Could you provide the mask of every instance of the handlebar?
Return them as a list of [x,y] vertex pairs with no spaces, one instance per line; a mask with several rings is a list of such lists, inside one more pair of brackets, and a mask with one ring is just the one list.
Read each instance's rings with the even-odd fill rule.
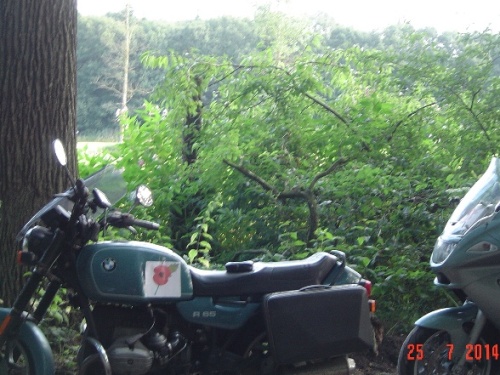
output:
[[158,230],[159,228],[159,224],[157,223],[152,222],[144,220],[136,219],[134,219],[133,222],[132,226],[136,226],[141,227],[147,229],[154,230]]
[[132,215],[128,213],[123,213],[116,211],[110,214],[106,219],[107,223],[112,226],[120,228],[126,228],[135,226],[140,227],[147,229],[154,230],[159,230],[159,224],[149,221],[137,219]]

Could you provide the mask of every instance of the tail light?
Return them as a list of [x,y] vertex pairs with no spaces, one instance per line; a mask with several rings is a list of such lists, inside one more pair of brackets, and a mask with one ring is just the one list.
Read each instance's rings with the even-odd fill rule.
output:
[[364,287],[366,290],[368,298],[371,296],[372,289],[372,285],[371,281],[365,279],[361,279],[358,284]]
[[[369,298],[370,298],[372,290],[372,285],[371,281],[365,279],[361,279],[359,283],[358,284],[364,287],[366,291],[368,299]],[[369,310],[371,313],[375,313],[376,309],[376,301],[372,299],[369,299],[368,302]]]

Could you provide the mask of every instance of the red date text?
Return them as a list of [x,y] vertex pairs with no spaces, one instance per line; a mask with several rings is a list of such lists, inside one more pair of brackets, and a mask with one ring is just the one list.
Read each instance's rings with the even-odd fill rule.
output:
[[[477,344],[466,344],[465,359],[468,361],[495,360],[500,360],[500,349],[498,344],[485,344],[479,343]],[[424,348],[423,344],[407,344],[407,357],[406,355],[407,361],[424,360],[425,354]],[[454,349],[454,344],[447,344],[448,355],[448,360],[452,360]]]

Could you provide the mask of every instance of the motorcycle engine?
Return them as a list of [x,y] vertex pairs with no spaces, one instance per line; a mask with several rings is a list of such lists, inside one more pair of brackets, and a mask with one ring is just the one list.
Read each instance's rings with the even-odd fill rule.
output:
[[169,362],[170,358],[186,347],[186,339],[176,330],[167,329],[169,325],[161,315],[145,307],[131,307],[96,305],[93,310],[93,316],[95,320],[95,325],[101,342],[106,350],[113,374],[123,375],[134,374],[140,375],[148,373],[153,367],[164,366]]
[[154,354],[135,337],[137,336],[131,336],[133,337],[118,338],[107,351],[108,357],[114,374],[122,375],[131,374],[143,375],[149,371],[153,364]]

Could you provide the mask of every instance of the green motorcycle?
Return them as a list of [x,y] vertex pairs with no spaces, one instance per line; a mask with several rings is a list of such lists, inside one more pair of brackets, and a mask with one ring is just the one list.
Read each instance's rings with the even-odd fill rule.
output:
[[[224,270],[201,270],[188,265],[182,256],[162,246],[136,241],[98,241],[99,234],[108,227],[158,229],[157,223],[137,219],[129,213],[121,212],[112,207],[125,193],[125,185],[119,171],[110,166],[84,180],[76,180],[68,191],[57,195],[24,226],[17,237],[21,250],[18,255],[19,263],[30,266],[32,272],[11,308],[0,308],[0,374],[50,375],[54,373],[54,362],[50,344],[38,326],[60,288],[64,287],[72,292],[70,303],[82,311],[85,321],[80,348],[77,356],[78,374],[278,374],[349,374],[347,354],[368,349],[374,346],[374,335],[370,320],[373,301],[369,300],[371,283],[345,264],[345,256],[339,251],[317,253],[304,260],[269,263],[245,261],[227,263]],[[142,186],[136,190],[135,201],[144,205],[152,205],[150,190]],[[66,164],[65,151],[57,140],[54,147],[62,165]],[[37,301],[33,303],[40,288],[44,291]]]

